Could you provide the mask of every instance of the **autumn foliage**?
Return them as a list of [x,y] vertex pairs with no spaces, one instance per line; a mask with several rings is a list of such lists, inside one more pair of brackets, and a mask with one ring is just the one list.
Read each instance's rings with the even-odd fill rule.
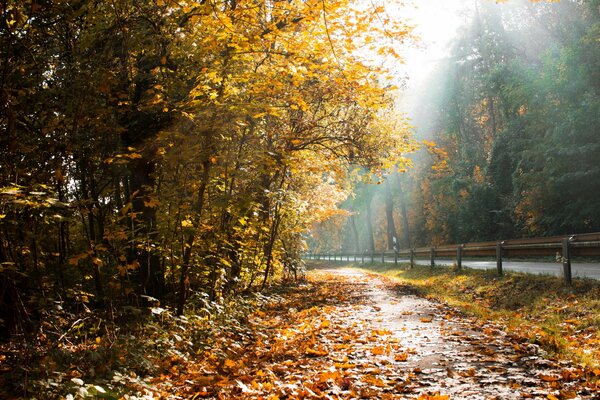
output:
[[304,249],[303,235],[313,222],[328,216],[344,189],[341,184],[350,164],[375,169],[400,154],[407,131],[389,129],[390,98],[385,88],[386,69],[371,59],[396,59],[398,46],[410,37],[410,28],[386,16],[383,8],[344,1],[129,1],[111,2],[77,2],[13,1],[3,2],[0,35],[1,85],[0,203],[1,325],[5,334],[40,332],[40,314],[58,307],[80,309],[126,305],[173,305],[181,315],[189,298],[206,295],[212,301],[265,285],[284,270],[294,275],[302,268],[299,255]]

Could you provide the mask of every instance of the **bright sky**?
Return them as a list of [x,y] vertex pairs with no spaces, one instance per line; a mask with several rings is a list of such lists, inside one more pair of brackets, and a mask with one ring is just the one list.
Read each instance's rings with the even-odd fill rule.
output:
[[455,35],[457,30],[465,21],[465,9],[473,2],[462,0],[408,0],[405,7],[398,11],[401,17],[411,19],[416,28],[415,33],[420,36],[422,42],[420,48],[409,48],[402,52],[407,63],[401,68],[409,78],[408,85],[415,88],[432,70],[438,61],[448,55],[449,42]]
[[396,67],[394,73],[401,81],[404,77],[405,88],[399,92],[397,99],[397,109],[413,119],[415,108],[420,106],[423,96],[424,84],[429,76],[443,59],[449,55],[451,41],[456,36],[458,29],[466,23],[470,14],[467,10],[473,7],[475,0],[405,0],[402,6],[396,4],[404,0],[388,0],[385,5],[388,13],[403,20],[408,20],[415,28],[414,33],[420,37],[420,44],[403,47],[400,53],[404,58],[405,64]]

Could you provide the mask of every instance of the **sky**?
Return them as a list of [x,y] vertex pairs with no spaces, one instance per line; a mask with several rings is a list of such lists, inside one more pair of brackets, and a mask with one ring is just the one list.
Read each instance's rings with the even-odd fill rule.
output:
[[439,62],[450,55],[450,43],[457,33],[460,27],[465,25],[467,21],[468,9],[473,6],[475,0],[406,0],[404,6],[392,9],[392,1],[386,6],[387,12],[403,19],[408,19],[415,28],[414,33],[419,36],[421,42],[417,45],[411,45],[402,49],[401,53],[405,61],[404,65],[399,65],[395,68],[396,74],[400,79],[405,78],[402,90],[398,92],[396,107],[403,114],[413,119],[416,110],[421,104],[423,100],[423,90],[428,77],[436,68]]
[[448,55],[449,43],[465,20],[464,11],[470,2],[463,0],[408,0],[407,6],[398,11],[401,17],[410,19],[415,27],[415,33],[420,37],[421,41],[419,48],[413,46],[403,51],[406,63],[402,69],[409,78],[408,86],[413,86],[413,82],[421,81],[435,67],[436,62]]

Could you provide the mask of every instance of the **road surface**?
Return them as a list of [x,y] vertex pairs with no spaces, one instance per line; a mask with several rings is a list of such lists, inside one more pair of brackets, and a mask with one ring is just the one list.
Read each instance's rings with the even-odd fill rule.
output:
[[[534,274],[562,276],[562,264],[553,262],[503,261],[503,269],[509,271],[514,271]],[[591,278],[600,280],[600,264],[594,263],[572,263],[572,275],[574,278],[581,277]],[[462,265],[465,268],[480,269],[496,269],[496,261],[463,260]],[[445,259],[436,260],[436,265],[451,265],[455,263],[455,260]],[[414,261],[419,265],[430,265],[430,260],[418,259]],[[409,260],[399,260],[399,262],[409,262]]]
[[[559,276],[563,275],[561,263],[553,262],[514,261],[505,261],[503,263],[503,269],[507,271],[513,271],[534,274]],[[588,278],[600,280],[600,263],[572,263],[572,278]],[[462,268],[483,269],[496,269],[496,260],[487,261],[463,259]],[[452,259],[435,259],[436,266],[450,266],[457,261]],[[416,265],[430,265],[430,259],[415,259]],[[409,263],[410,259],[399,259],[398,263]],[[393,259],[386,258],[385,263],[394,263]],[[347,260],[345,256],[342,261],[354,261],[353,256]],[[381,258],[376,257],[374,261],[381,261]],[[367,256],[364,261],[369,261]],[[358,262],[360,262],[360,258],[357,258]],[[340,260],[338,256],[337,260]]]

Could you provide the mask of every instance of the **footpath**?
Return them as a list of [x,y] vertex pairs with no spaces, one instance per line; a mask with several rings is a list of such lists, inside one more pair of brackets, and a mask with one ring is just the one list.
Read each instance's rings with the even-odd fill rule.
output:
[[179,395],[192,398],[289,399],[418,399],[428,400],[461,399],[600,399],[597,385],[588,381],[582,371],[569,363],[548,359],[538,346],[511,337],[494,325],[479,323],[446,306],[417,296],[410,287],[391,282],[377,275],[349,269],[322,269],[309,272],[306,283],[282,295],[263,310],[248,316],[247,323],[254,327],[245,344],[231,352],[230,357],[215,371],[206,370],[188,377],[189,384]]

